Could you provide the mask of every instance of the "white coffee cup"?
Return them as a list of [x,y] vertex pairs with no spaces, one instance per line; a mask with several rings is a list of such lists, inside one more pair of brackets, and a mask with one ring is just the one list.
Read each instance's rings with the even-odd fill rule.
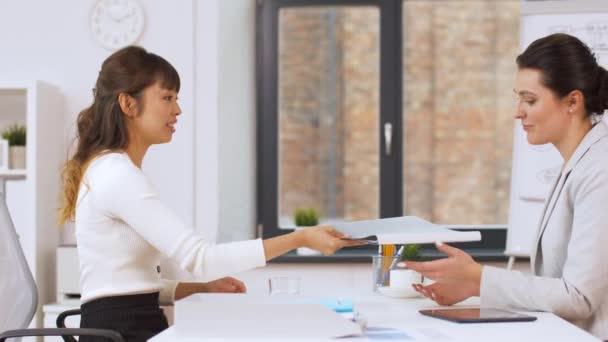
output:
[[395,269],[390,271],[390,288],[411,288],[412,284],[418,284],[422,283],[422,275],[414,270],[402,269]]

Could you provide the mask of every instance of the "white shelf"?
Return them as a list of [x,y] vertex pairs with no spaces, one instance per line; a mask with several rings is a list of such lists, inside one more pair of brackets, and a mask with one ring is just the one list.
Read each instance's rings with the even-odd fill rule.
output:
[[26,169],[0,169],[0,179],[9,182],[1,182],[7,205],[27,261],[38,287],[39,305],[32,327],[42,327],[42,305],[56,301],[55,256],[57,246],[59,242],[59,230],[57,226],[57,209],[60,205],[59,201],[61,178],[60,174],[62,162],[65,158],[66,151],[64,133],[64,109],[63,98],[58,88],[44,82],[39,81],[8,83],[0,81],[0,130],[15,123],[22,123],[27,127],[26,164]]
[[6,180],[19,180],[24,179],[26,178],[27,170],[23,169],[10,169],[6,170],[0,170],[0,178],[2,178]]

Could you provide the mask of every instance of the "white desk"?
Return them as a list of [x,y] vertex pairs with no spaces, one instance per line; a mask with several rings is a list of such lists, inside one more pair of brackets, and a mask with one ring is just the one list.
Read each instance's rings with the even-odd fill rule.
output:
[[[379,296],[362,295],[364,296],[348,296],[354,300],[355,309],[367,318],[369,328],[381,327],[398,329],[405,333],[410,338],[390,339],[392,341],[449,341],[453,342],[464,341],[507,341],[511,342],[534,341],[600,341],[591,335],[555,315],[547,313],[530,313],[538,318],[536,322],[459,324],[424,316],[418,313],[419,309],[435,307],[434,303],[427,299],[395,299]],[[171,341],[190,342],[201,340],[196,338],[178,338],[178,325],[170,328],[151,339],[152,342],[167,342]],[[338,341],[383,341],[364,337],[338,339]],[[478,300],[470,300],[459,306],[464,307],[478,304]],[[236,341],[233,339],[206,339],[204,341]],[[253,336],[246,341],[261,341],[267,339],[257,339]],[[312,341],[312,340],[298,339],[296,335],[291,341]],[[197,317],[196,311],[188,312],[193,318]],[[329,339],[324,341],[337,341]]]

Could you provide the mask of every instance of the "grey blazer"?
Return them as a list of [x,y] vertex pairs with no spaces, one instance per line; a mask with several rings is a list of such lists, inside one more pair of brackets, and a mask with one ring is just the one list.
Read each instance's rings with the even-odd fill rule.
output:
[[603,340],[608,340],[608,126],[600,120],[581,142],[555,182],[545,205],[541,218],[537,240],[531,258],[532,275],[493,267],[483,266],[480,294],[482,307],[498,307],[551,312],[569,321]]

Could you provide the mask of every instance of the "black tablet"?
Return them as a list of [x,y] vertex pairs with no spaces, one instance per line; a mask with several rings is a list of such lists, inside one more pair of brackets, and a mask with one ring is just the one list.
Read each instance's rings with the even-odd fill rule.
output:
[[437,309],[419,310],[421,314],[458,323],[476,323],[499,322],[518,322],[535,321],[537,317],[517,313],[505,310],[488,308],[466,308],[464,309]]

